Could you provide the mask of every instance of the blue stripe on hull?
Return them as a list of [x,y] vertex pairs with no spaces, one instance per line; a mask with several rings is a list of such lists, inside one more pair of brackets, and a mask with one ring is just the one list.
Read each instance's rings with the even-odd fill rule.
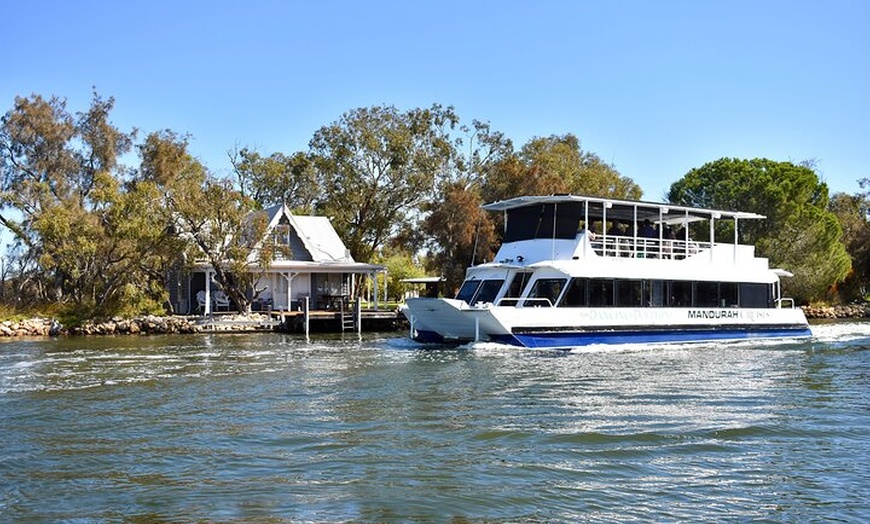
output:
[[785,328],[743,330],[739,329],[715,330],[663,331],[614,331],[582,332],[518,333],[510,335],[490,335],[492,340],[501,343],[531,348],[566,348],[596,344],[623,344],[689,342],[767,338],[783,338],[811,336],[811,331],[805,327]]

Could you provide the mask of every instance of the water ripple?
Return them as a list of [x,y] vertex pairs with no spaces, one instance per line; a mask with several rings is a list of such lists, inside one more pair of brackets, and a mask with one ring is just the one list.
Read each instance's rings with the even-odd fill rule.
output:
[[228,522],[723,522],[868,521],[870,439],[865,435],[870,419],[870,323],[814,325],[814,339],[800,343],[728,344],[602,348],[573,351],[523,351],[490,344],[424,349],[394,336],[336,336],[313,341],[279,335],[129,337],[5,342],[0,347],[0,512],[12,522],[193,521]]

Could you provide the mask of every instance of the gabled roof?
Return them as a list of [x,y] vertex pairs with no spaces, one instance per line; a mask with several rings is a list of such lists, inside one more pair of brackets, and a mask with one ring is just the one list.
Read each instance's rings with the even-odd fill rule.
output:
[[290,259],[279,259],[272,262],[272,269],[283,269],[324,272],[380,272],[385,270],[385,266],[355,262],[349,251],[333,227],[328,217],[319,216],[293,215],[285,205],[278,205],[262,210],[268,217],[268,230],[270,231],[281,223],[282,217],[286,220],[297,236],[308,256],[291,255]]
[[[290,258],[276,258],[271,262],[268,270],[319,273],[382,273],[386,271],[386,266],[356,262],[332,226],[328,217],[316,216],[294,216],[285,205],[277,205],[263,210],[250,213],[246,219],[249,224],[264,217],[268,220],[264,237],[260,239],[260,245],[284,219],[293,231]],[[247,263],[251,271],[263,271],[259,266],[257,248],[250,253]],[[199,268],[207,268],[212,265],[204,259],[195,261],[195,266]]]
[[317,216],[307,216],[293,215],[285,205],[277,205],[264,210],[268,217],[270,231],[280,224],[282,217],[286,219],[301,241],[313,262],[320,263],[340,262],[345,263],[354,263],[353,259],[327,217]]

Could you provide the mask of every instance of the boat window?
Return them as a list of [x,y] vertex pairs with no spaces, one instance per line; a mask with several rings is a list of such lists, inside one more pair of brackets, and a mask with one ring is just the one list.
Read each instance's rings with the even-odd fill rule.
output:
[[568,287],[559,304],[560,307],[582,307],[587,305],[587,288],[588,280],[584,278],[572,278]]
[[504,298],[516,298],[520,297],[526,285],[531,278],[532,272],[522,271],[515,274],[508,289],[505,294]]
[[482,303],[490,303],[494,302],[496,297],[504,282],[504,280],[484,280],[474,300],[473,304]]
[[697,307],[719,307],[718,288],[718,282],[702,282],[696,282],[695,293],[695,298],[694,305]]
[[595,307],[610,306],[614,306],[614,280],[610,279],[590,279],[589,284],[589,305]]
[[481,283],[481,281],[475,280],[469,280],[464,282],[457,295],[455,299],[464,301],[469,304],[470,304],[477,290]]
[[533,287],[524,303],[525,306],[551,306],[556,303],[567,280],[565,279],[539,279],[534,283]]
[[647,281],[645,287],[645,300],[647,305],[653,307],[661,307],[666,305],[665,296],[666,298],[666,289],[665,282],[660,280],[653,280],[651,281]]
[[735,307],[739,305],[738,296],[738,284],[733,282],[721,282],[719,290],[720,307]]
[[538,238],[550,238],[573,239],[576,234],[578,224],[583,215],[583,202],[564,202],[562,203],[545,203],[514,208],[507,211],[507,222],[504,237],[505,243]]
[[760,283],[739,283],[739,301],[741,307],[758,308],[764,308],[771,307],[772,287],[770,284]]
[[643,281],[637,280],[618,280],[616,288],[617,290],[617,300],[616,305],[619,307],[641,307],[643,304],[642,295],[643,285]]
[[679,307],[692,307],[692,281],[672,281],[669,283],[670,291],[668,301],[668,306]]

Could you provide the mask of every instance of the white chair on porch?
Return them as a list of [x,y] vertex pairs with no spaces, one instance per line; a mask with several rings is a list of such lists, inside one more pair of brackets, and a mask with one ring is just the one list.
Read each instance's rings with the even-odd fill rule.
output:
[[213,295],[213,300],[215,308],[215,311],[219,311],[224,307],[228,312],[231,306],[229,297],[222,291],[218,289]]
[[201,290],[196,293],[197,305],[196,312],[201,313],[205,313],[206,299],[206,294],[205,290]]

